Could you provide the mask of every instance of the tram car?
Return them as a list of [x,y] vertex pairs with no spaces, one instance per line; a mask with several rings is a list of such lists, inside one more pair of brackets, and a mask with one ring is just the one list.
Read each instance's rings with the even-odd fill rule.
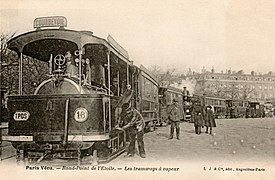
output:
[[[106,40],[96,36],[91,31],[78,31],[65,29],[67,21],[64,16],[37,18],[34,23],[35,30],[15,37],[8,42],[8,49],[17,52],[19,59],[19,95],[13,95],[8,97],[9,121],[9,133],[3,139],[11,142],[17,151],[17,160],[28,162],[33,161],[40,162],[44,159],[60,158],[72,160],[77,160],[78,164],[83,163],[95,163],[108,161],[125,151],[126,145],[126,133],[115,129],[120,117],[121,105],[126,102],[131,101],[138,108],[142,110],[143,116],[149,120],[158,118],[157,111],[158,107],[157,84],[145,71],[133,66],[133,62],[129,60],[128,54],[110,35]],[[37,87],[32,95],[26,95],[22,93],[22,83],[23,69],[22,62],[25,55],[48,64],[48,78]],[[142,107],[138,104],[143,103]]]
[[225,100],[226,106],[226,118],[243,118],[247,116],[247,109],[249,105],[249,102],[246,100],[229,99],[227,99]]
[[169,121],[168,122],[168,117],[169,107],[171,106],[173,99],[176,99],[181,112],[180,117],[181,120],[184,120],[184,116],[183,99],[183,91],[180,89],[170,86],[161,86],[158,91],[159,93],[159,112],[160,116],[159,125],[162,126],[163,124],[167,124]]
[[274,99],[268,99],[267,102],[268,103],[272,105],[273,111],[273,116],[275,116],[275,103]]
[[156,129],[156,126],[159,122],[159,96],[158,94],[159,84],[153,74],[148,71],[145,67],[141,65],[138,69],[136,66],[136,72],[133,77],[133,81],[134,81],[133,85],[134,95],[134,103],[136,108],[142,115],[144,119],[145,123],[145,130],[147,131],[151,131]]
[[255,101],[249,101],[248,104],[248,106],[246,118],[259,118],[264,117],[264,105],[259,102]]
[[210,97],[205,96],[204,98],[205,100],[204,99],[205,103],[205,106],[211,106],[214,114],[215,116],[215,118],[225,118],[226,112],[226,106],[225,99],[222,98]]
[[274,115],[274,108],[272,103],[270,102],[266,102],[263,104],[264,108],[264,115],[263,113],[264,117],[273,117]]

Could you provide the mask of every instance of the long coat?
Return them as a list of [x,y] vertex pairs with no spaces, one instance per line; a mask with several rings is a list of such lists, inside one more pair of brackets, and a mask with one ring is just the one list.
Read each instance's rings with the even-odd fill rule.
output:
[[205,117],[205,126],[208,127],[216,127],[216,125],[213,111],[211,109],[207,109],[209,110],[206,110]]
[[169,120],[175,122],[179,122],[180,120],[180,108],[176,105],[172,104],[168,109],[168,114]]
[[202,106],[194,104],[196,105],[193,106],[192,117],[194,122],[194,126],[196,127],[199,126],[203,126],[203,110]]

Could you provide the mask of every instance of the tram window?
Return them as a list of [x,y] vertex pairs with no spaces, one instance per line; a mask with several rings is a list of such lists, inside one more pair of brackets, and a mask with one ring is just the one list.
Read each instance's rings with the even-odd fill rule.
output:
[[[157,94],[157,90],[154,90],[154,86],[152,82],[147,79],[148,78],[143,77],[143,91],[142,91],[144,96],[147,98],[152,99],[152,98],[156,98]],[[154,93],[155,91],[156,93],[156,94]]]
[[75,59],[72,55],[71,51],[67,51],[65,55],[66,65],[66,71],[65,73],[70,77],[76,77],[77,79],[78,73],[78,69],[76,65]]

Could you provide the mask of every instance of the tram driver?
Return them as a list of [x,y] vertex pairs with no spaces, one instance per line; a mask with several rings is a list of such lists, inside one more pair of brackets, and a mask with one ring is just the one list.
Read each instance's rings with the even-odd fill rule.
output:
[[124,103],[122,106],[122,118],[124,126],[122,127],[117,126],[116,129],[119,130],[127,130],[127,131],[129,134],[130,143],[128,149],[128,151],[126,157],[133,157],[135,154],[135,142],[137,141],[139,152],[139,154],[141,158],[145,158],[146,157],[145,155],[144,142],[143,140],[145,123],[143,118],[139,111],[138,111],[128,103]]
[[67,51],[65,55],[66,63],[66,70],[65,74],[69,76],[69,77],[73,77],[77,78],[78,74],[78,69],[75,64],[76,63],[72,61],[74,61],[72,57],[72,55],[70,51]]

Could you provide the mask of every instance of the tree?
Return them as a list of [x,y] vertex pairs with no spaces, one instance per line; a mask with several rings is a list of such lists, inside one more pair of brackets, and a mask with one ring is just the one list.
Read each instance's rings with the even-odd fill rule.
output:
[[225,91],[225,98],[230,99],[240,99],[240,93],[238,85],[234,82],[226,86]]
[[244,85],[243,88],[242,88],[240,93],[243,100],[251,99],[256,97],[257,93],[256,93],[255,89],[248,85]]
[[7,48],[7,41],[11,39],[14,35],[16,33],[14,33],[10,35],[5,34],[1,34],[0,38],[1,42],[0,57],[1,57],[0,62],[0,71],[1,87],[7,87],[10,93],[15,94],[17,94],[18,90],[18,65],[17,58],[18,60],[16,53],[15,53],[11,51]]
[[[15,33],[14,33],[10,35],[2,34],[1,37],[1,51],[0,72],[1,86],[7,87],[10,93],[13,94],[18,94],[18,90],[19,74],[19,58],[17,54],[13,51],[9,50],[7,47],[7,43],[10,39],[14,37]],[[47,63],[43,62],[40,61],[30,57],[24,56],[23,57],[23,62],[22,60],[23,68],[23,94],[32,94],[34,91],[35,87],[48,77],[45,75],[48,73],[47,70]]]
[[181,75],[176,74],[176,69],[174,68],[168,68],[167,70],[163,70],[163,69],[156,65],[154,65],[150,67],[149,70],[153,74],[154,74],[158,81],[161,85],[170,85],[176,82],[181,82],[181,78],[180,77]]

